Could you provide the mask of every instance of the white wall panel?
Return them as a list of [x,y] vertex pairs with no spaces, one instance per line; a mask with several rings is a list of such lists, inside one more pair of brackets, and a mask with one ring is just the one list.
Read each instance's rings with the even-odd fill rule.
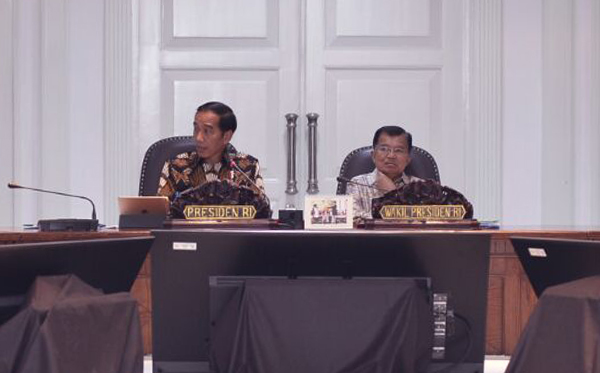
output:
[[[103,111],[104,95],[104,37],[103,33],[104,17],[98,17],[104,13],[104,0],[89,0],[84,2],[68,1],[67,40],[68,49],[67,54],[68,86],[69,97],[68,108],[68,120],[71,146],[67,149],[70,160],[70,176],[69,189],[72,193],[85,195],[94,201],[98,210],[98,217],[102,223],[106,222],[107,216],[103,210],[105,205],[104,196],[104,135],[105,116]],[[91,206],[86,201],[74,200],[71,207],[71,216],[87,218],[91,216]]]
[[542,185],[541,178],[542,154],[542,79],[541,75],[542,55],[542,0],[536,0],[525,2],[517,0],[505,0],[503,11],[503,140],[502,148],[503,200],[502,220],[504,224],[519,225],[537,225],[541,223],[542,201],[541,197]]
[[367,48],[388,48],[392,49],[420,47],[440,47],[441,43],[442,17],[442,8],[443,2],[439,0],[384,0],[376,1],[354,0],[325,1],[325,25],[327,45],[331,47],[344,47],[349,46]]
[[[24,185],[90,196],[97,204],[101,220],[104,188],[102,166],[105,155],[103,149],[105,119],[103,110],[104,86],[103,75],[104,71],[103,0],[81,3],[64,0],[18,2],[14,10],[14,65],[13,69],[14,125],[14,179]],[[77,199],[20,191],[15,193],[14,224],[33,223],[42,218],[79,217],[90,217],[91,210],[88,204]]]
[[183,49],[181,50],[170,50],[161,52],[159,60],[161,68],[165,70],[210,69],[238,69],[242,68],[251,69],[277,69],[281,64],[281,54],[279,50],[275,49],[260,49],[248,51],[238,50],[203,50]]
[[[14,180],[22,185],[41,186],[40,170],[41,164],[41,96],[40,92],[41,80],[41,23],[41,5],[40,1],[19,2],[15,2],[14,15],[14,65],[13,69],[14,129]],[[18,226],[24,223],[34,223],[39,219],[38,213],[41,195],[25,191],[14,191],[15,211],[14,223]],[[39,146],[30,146],[37,143]]]
[[361,0],[340,0],[336,1],[337,10],[336,15],[337,23],[336,27],[337,35],[344,36],[423,36],[429,34],[429,1],[415,1],[407,0],[383,1],[377,2]]
[[246,48],[277,47],[279,38],[279,6],[286,7],[276,0],[164,0],[162,4],[162,41],[165,48]]
[[573,79],[574,103],[574,151],[573,168],[575,184],[574,191],[574,223],[583,225],[590,224],[596,225],[600,224],[600,197],[598,193],[600,189],[600,149],[598,145],[600,137],[600,4],[597,0],[579,0],[575,2],[574,17],[575,21],[573,32],[574,39],[573,50],[574,56],[573,65],[574,75]]
[[133,10],[139,15],[138,61],[134,71],[138,72],[138,79],[134,81],[135,87],[135,95],[139,98],[135,109],[134,118],[137,118],[138,130],[136,134],[139,142],[136,159],[140,165],[149,146],[162,138],[161,133],[161,66],[160,62],[161,40],[161,1],[143,1],[142,5],[136,0],[137,7]]
[[425,36],[430,34],[430,0],[395,0],[374,2],[362,0],[336,0],[336,35],[341,36]]
[[162,124],[172,128],[165,128],[164,133],[171,131],[171,135],[191,135],[194,116],[199,105],[209,101],[222,101],[234,109],[238,122],[238,127],[231,142],[239,151],[253,155],[261,161],[261,166],[265,172],[270,173],[270,160],[275,161],[277,155],[285,152],[279,139],[279,133],[271,130],[279,125],[278,113],[270,107],[279,107],[278,80],[276,71],[208,71],[187,73],[182,71],[167,73],[167,77],[173,81],[164,84],[164,97],[173,97],[173,108],[164,107],[163,114],[168,116],[173,112],[173,117],[165,117]]
[[[343,159],[353,149],[371,144],[372,137],[376,129],[384,125],[399,125],[413,135],[413,143],[425,149],[431,149],[430,137],[440,125],[439,105],[440,101],[440,70],[430,70],[417,71],[406,70],[334,70],[327,73],[326,111],[328,115],[327,124],[322,127],[325,150],[328,159]],[[340,165],[332,161],[328,166],[327,175],[336,176]]]
[[503,148],[504,176],[504,221],[510,224],[544,225],[597,224],[600,205],[597,191],[600,185],[597,167],[600,156],[597,145],[600,132],[600,118],[597,104],[600,90],[600,80],[598,71],[600,44],[600,6],[597,1],[582,0],[521,2],[506,0],[505,15],[504,104],[504,144]]
[[461,192],[465,192],[466,179],[465,166],[465,160],[469,152],[469,146],[465,140],[465,118],[467,110],[465,97],[468,93],[468,88],[465,83],[465,69],[466,63],[464,55],[465,45],[465,24],[463,7],[465,2],[461,2],[460,6],[443,1],[440,24],[443,28],[441,34],[441,49],[443,56],[441,71],[441,99],[437,109],[440,114],[441,124],[431,136],[431,146],[429,150],[435,158],[440,170],[442,183],[456,189]]
[[13,216],[14,212],[13,199],[13,192],[5,187],[7,182],[13,181],[13,86],[13,4],[12,0],[0,0],[0,55],[3,56],[0,60],[0,158],[2,161],[2,167],[0,167],[0,197],[3,207],[0,211],[0,226],[8,227],[13,225]]
[[[68,102],[69,96],[67,68],[68,48],[66,35],[68,15],[66,7],[66,0],[42,1],[41,12],[41,80],[40,84],[41,98],[41,123],[40,132],[41,140],[39,144],[41,148],[40,180],[39,187],[54,190],[69,191],[70,187],[71,158],[68,151],[71,138],[68,121]],[[42,202],[39,214],[41,218],[69,217],[71,213],[70,208],[72,201],[63,197],[42,194]]]
[[176,0],[166,6],[173,6],[173,36],[178,37],[200,37],[204,38],[219,37],[266,37],[267,27],[267,8],[266,0]]
[[542,88],[542,121],[543,125],[542,142],[542,223],[555,225],[560,224],[571,224],[573,217],[574,188],[573,157],[574,153],[573,120],[573,1],[555,0],[544,0],[542,27],[543,38],[542,43]]

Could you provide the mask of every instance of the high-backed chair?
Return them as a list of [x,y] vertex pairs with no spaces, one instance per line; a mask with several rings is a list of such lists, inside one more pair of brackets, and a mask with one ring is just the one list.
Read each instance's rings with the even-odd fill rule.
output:
[[196,149],[196,143],[192,136],[177,136],[160,140],[151,145],[146,152],[142,165],[139,187],[139,196],[153,196],[157,194],[160,176],[165,162],[179,154],[192,151]]
[[[358,175],[371,172],[375,169],[375,165],[372,159],[373,146],[366,146],[354,150],[347,155],[341,166],[339,176],[347,179],[351,179]],[[405,170],[407,174],[424,179],[433,179],[440,183],[440,177],[437,165],[432,155],[423,149],[413,145],[411,152],[411,161]],[[337,190],[337,194],[345,194],[347,185],[346,181],[338,181]]]

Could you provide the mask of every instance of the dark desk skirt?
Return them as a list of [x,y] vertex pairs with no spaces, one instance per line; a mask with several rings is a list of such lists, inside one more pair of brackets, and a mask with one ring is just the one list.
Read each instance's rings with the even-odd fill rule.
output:
[[105,295],[100,291],[89,286],[74,275],[62,276],[38,277],[30,288],[26,303],[21,311],[0,327],[0,373],[22,373],[31,372],[60,373],[103,372],[128,373],[143,371],[143,356],[140,324],[136,301],[127,293],[117,293]]
[[282,372],[291,373],[378,372],[382,373],[403,372],[408,373],[424,371],[430,361],[433,331],[432,311],[427,299],[427,292],[410,279],[355,279],[351,280],[321,279],[248,279],[221,311],[211,327],[211,372]]
[[548,288],[542,295],[521,337],[505,373],[530,372],[559,373],[600,373],[600,276],[594,276]]

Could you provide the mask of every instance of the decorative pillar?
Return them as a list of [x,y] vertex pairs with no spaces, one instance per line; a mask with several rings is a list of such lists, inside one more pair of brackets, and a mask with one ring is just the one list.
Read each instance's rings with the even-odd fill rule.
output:
[[502,0],[469,0],[466,18],[468,34],[465,49],[465,85],[468,93],[466,105],[467,109],[466,174],[466,194],[474,206],[475,217],[481,220],[501,219],[502,195],[502,60]]
[[104,148],[105,154],[104,177],[105,183],[103,220],[108,224],[114,224],[118,217],[117,200],[119,195],[132,195],[136,194],[141,160],[138,160],[137,141],[134,135],[136,126],[134,119],[134,98],[133,91],[134,65],[133,56],[134,47],[133,40],[134,19],[132,0],[105,0],[105,107]]

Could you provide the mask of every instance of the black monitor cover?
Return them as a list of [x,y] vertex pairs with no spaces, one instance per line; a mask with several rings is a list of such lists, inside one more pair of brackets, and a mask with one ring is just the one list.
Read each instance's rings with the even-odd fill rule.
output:
[[546,288],[552,286],[600,274],[600,241],[519,237],[511,237],[512,244],[538,298]]
[[424,372],[430,364],[432,354],[434,326],[431,299],[428,287],[428,279],[396,278],[359,278],[347,279],[325,278],[245,277],[241,276],[223,277],[210,277],[210,366],[213,373],[236,371],[259,372],[357,372],[361,371],[394,372]]
[[46,242],[21,244],[0,245],[0,325],[16,314],[24,299],[25,294],[37,276],[72,274],[77,276],[86,283],[106,293],[128,292],[133,284],[153,242],[154,237],[135,237],[131,238],[99,239],[74,241]]

